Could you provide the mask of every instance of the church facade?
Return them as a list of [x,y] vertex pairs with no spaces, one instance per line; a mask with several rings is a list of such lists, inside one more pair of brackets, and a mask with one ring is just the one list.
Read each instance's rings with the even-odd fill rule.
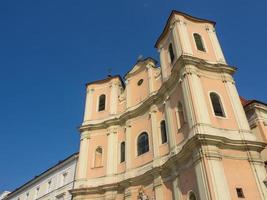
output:
[[183,200],[188,199],[213,200],[247,199],[267,199],[266,181],[266,171],[264,163],[267,159],[265,151],[267,132],[267,107],[265,103],[240,99],[233,76],[237,69],[228,65],[225,59],[215,32],[215,22],[191,16],[177,11],[173,11],[155,45],[160,55],[160,66],[157,65],[157,61],[149,57],[138,61],[123,79],[119,76],[111,76],[105,79],[92,82],[86,85],[86,97],[84,119],[80,129],[80,148],[74,187],[71,191],[74,200],[89,199],[144,200],[148,199],[165,200]]

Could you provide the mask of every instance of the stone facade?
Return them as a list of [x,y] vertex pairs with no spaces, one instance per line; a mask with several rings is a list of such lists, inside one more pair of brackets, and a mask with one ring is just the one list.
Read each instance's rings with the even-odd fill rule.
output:
[[248,199],[267,199],[267,193],[265,184],[266,174],[261,152],[265,149],[267,132],[265,120],[260,120],[259,126],[262,132],[255,131],[245,113],[238,94],[233,76],[237,69],[228,65],[225,59],[215,32],[215,22],[190,16],[181,12],[173,11],[167,21],[166,25],[155,46],[158,50],[160,55],[160,67],[153,58],[140,59],[124,77],[124,81],[120,76],[113,76],[87,84],[84,120],[80,128],[80,148],[74,187],[71,191],[74,200],[87,199],[134,199],[180,200],[184,199],[219,200],[226,200],[243,198]]

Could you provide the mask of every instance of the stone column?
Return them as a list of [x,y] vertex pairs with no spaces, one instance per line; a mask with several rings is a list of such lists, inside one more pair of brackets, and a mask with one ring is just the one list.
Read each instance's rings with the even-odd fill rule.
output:
[[111,90],[109,91],[111,91],[110,98],[110,112],[111,116],[113,114],[117,114],[118,100],[118,93],[119,95],[118,90],[119,88],[118,87],[119,83],[118,85],[117,80],[114,80],[110,85]]
[[170,148],[170,151],[172,151],[176,144],[176,139],[175,135],[176,133],[174,129],[173,118],[172,110],[171,108],[169,96],[168,96],[165,101],[164,103],[165,109],[166,122],[167,122],[166,126],[168,135],[168,140]]
[[154,106],[151,106],[150,111],[151,122],[152,134],[153,147],[153,151],[154,159],[157,159],[159,155],[159,142],[158,137],[159,139],[158,129],[157,114],[158,109],[156,105],[152,105]]
[[218,62],[225,64],[226,64],[226,62],[220,45],[214,28],[206,27],[206,32],[207,30],[212,46],[214,51]]
[[166,62],[165,55],[166,57],[166,53],[167,54],[165,49],[161,46],[160,46],[158,50],[159,54],[160,54],[160,58],[161,70],[162,78],[163,82],[167,80],[168,78],[168,74],[166,70],[166,69],[168,65]]
[[154,83],[153,72],[153,65],[152,64],[149,64],[145,67],[147,67],[148,73],[148,82],[149,90],[149,94],[153,93],[154,89],[154,85],[153,81]]
[[127,108],[131,107],[131,91],[129,85],[130,87],[129,83],[130,81],[128,78],[125,82],[126,88],[126,108]]
[[128,121],[126,123],[126,134],[125,132],[126,136],[126,171],[129,171],[131,168],[131,158],[132,160],[131,155],[132,151],[131,144],[131,123],[132,122]]
[[163,190],[162,186],[163,188],[163,182],[161,177],[159,173],[155,173],[157,174],[154,174],[153,187],[155,194],[155,200],[162,200],[164,199],[163,195],[164,196]]
[[118,154],[118,149],[117,128],[115,127],[111,127],[108,129],[107,130],[108,144],[107,161],[107,175],[111,175],[116,173],[117,172],[117,168],[118,160],[117,162]]
[[180,40],[178,31],[176,26],[177,22],[176,24],[177,21],[174,21],[170,28],[171,30],[174,42],[175,49],[176,55],[177,60],[181,55],[182,53],[182,47],[181,42]]
[[85,104],[84,119],[84,121],[87,121],[91,119],[92,117],[93,109],[96,109],[94,108],[93,107],[93,95],[94,89],[89,87],[87,87],[86,99]]
[[[231,103],[232,107],[234,111],[235,117],[236,119],[240,130],[247,132],[251,131],[245,114],[244,109],[241,103],[240,98],[238,94],[237,90],[235,86],[234,81],[230,75],[226,74],[225,75],[223,82],[224,81]],[[227,108],[223,108],[226,109],[226,114],[227,112]]]
[[88,179],[87,178],[88,164],[89,154],[88,156],[89,147],[90,135],[89,131],[84,131],[81,133],[80,144],[80,148],[78,162],[78,171],[76,172],[77,174],[77,181],[80,181]]

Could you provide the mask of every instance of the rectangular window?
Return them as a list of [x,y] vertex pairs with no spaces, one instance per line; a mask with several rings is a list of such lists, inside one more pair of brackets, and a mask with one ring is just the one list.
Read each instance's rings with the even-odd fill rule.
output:
[[243,191],[243,189],[241,188],[236,188],[236,190],[238,198],[245,198]]

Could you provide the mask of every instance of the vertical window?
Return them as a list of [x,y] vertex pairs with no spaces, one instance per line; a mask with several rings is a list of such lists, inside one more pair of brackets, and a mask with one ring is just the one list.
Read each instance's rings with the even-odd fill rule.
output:
[[236,190],[238,198],[245,198],[243,191],[243,189],[241,188],[236,188]]
[[182,127],[185,122],[183,107],[182,103],[180,102],[179,101],[177,108],[177,116],[178,120],[177,118],[178,129],[182,128]]
[[213,92],[211,93],[210,94],[210,98],[211,100],[214,113],[216,116],[225,117],[225,115],[222,105],[219,95]]
[[138,137],[137,142],[138,156],[143,154],[149,151],[149,143],[148,134],[145,132],[141,133]]
[[103,93],[99,98],[99,104],[98,111],[102,111],[106,109],[105,108],[106,97]]
[[173,62],[175,57],[173,49],[172,43],[170,43],[168,49],[171,62],[172,64]]
[[197,49],[201,51],[205,52],[205,50],[202,38],[199,34],[195,33],[193,34]]
[[162,144],[166,143],[167,141],[167,137],[166,124],[165,120],[162,120],[160,124],[161,134],[161,138]]
[[120,151],[121,149],[120,154],[121,152],[120,160],[121,158],[121,163],[125,161],[125,142],[121,142]]
[[95,152],[95,159],[94,166],[97,167],[101,167],[102,165],[102,152],[103,154],[102,149],[101,147],[98,147]]

